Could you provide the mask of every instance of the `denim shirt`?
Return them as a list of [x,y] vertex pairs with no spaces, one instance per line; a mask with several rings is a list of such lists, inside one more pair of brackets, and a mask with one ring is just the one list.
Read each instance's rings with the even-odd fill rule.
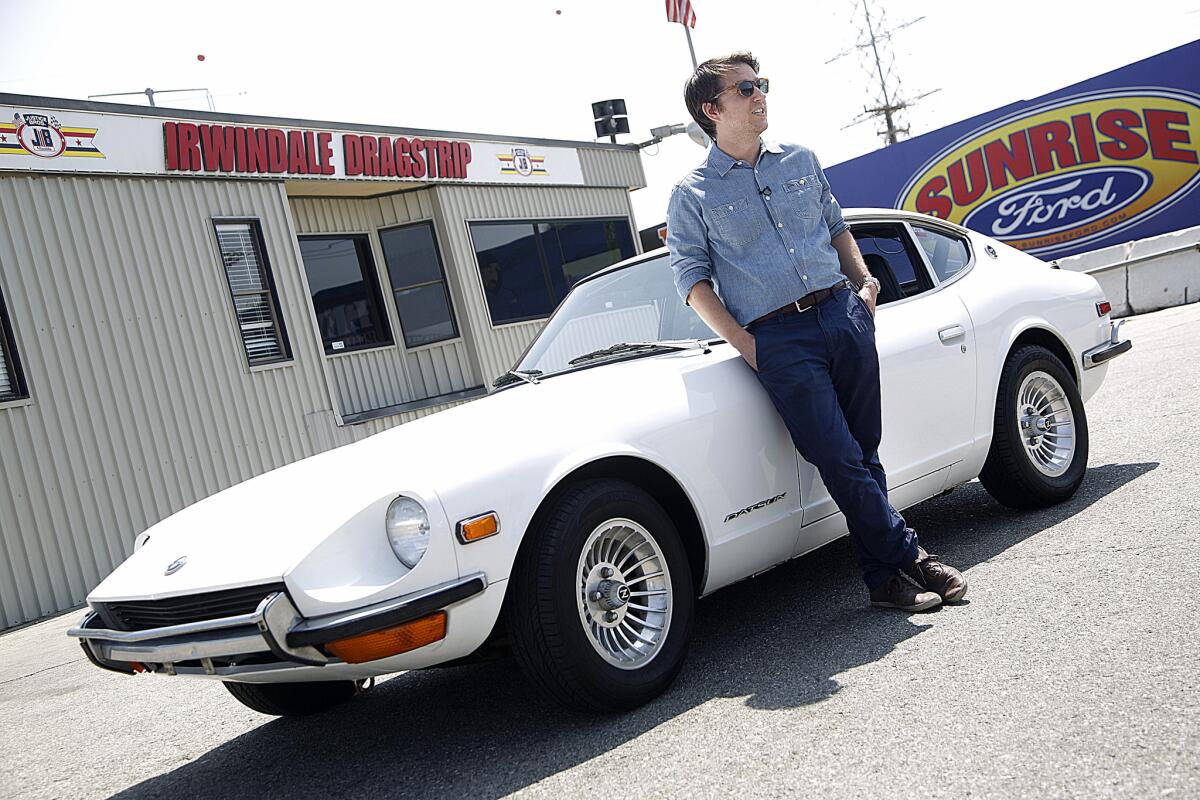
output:
[[684,301],[695,284],[708,279],[733,317],[742,326],[812,292],[831,287],[846,279],[830,240],[848,228],[813,151],[799,145],[762,143],[756,166],[736,160],[712,144],[705,162],[684,177],[672,191],[667,217],[667,243],[676,287]]

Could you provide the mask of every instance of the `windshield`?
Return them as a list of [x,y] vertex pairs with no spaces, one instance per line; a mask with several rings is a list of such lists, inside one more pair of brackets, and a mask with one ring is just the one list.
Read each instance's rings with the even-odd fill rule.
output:
[[[663,255],[580,283],[569,294],[517,366],[517,371],[547,375],[576,368],[570,364],[572,360],[618,344],[693,339],[707,340],[718,338],[680,298],[676,290],[667,255]],[[658,351],[642,350],[637,353]]]

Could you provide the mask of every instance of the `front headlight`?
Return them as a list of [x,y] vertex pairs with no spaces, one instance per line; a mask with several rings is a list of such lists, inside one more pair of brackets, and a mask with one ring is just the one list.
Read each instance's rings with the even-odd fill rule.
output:
[[414,499],[401,495],[394,499],[388,507],[385,525],[389,542],[397,558],[410,569],[415,567],[427,550],[430,538],[430,528],[427,514],[422,506]]

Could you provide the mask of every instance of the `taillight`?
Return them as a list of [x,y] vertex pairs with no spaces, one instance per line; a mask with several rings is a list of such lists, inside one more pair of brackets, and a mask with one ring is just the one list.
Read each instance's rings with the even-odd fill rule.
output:
[[1109,314],[1111,311],[1111,303],[1106,300],[1096,303],[1096,308],[1098,315],[1102,317]]

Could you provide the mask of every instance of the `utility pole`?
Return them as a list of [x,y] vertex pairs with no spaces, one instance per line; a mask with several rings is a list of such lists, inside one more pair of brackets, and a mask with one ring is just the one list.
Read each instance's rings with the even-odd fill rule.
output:
[[873,106],[864,106],[863,112],[842,129],[850,128],[868,119],[882,117],[885,127],[877,132],[884,140],[886,145],[896,144],[901,135],[907,136],[910,131],[909,126],[901,123],[900,113],[920,100],[939,90],[925,92],[909,100],[903,99],[899,78],[893,76],[892,69],[894,58],[889,47],[892,34],[925,18],[921,16],[890,29],[881,27],[882,14],[873,20],[870,0],[853,0],[854,12],[862,11],[864,23],[859,32],[860,39],[853,47],[838,54],[825,63],[831,63],[856,50],[865,55],[870,67],[868,71],[873,81],[878,81],[879,87]]

